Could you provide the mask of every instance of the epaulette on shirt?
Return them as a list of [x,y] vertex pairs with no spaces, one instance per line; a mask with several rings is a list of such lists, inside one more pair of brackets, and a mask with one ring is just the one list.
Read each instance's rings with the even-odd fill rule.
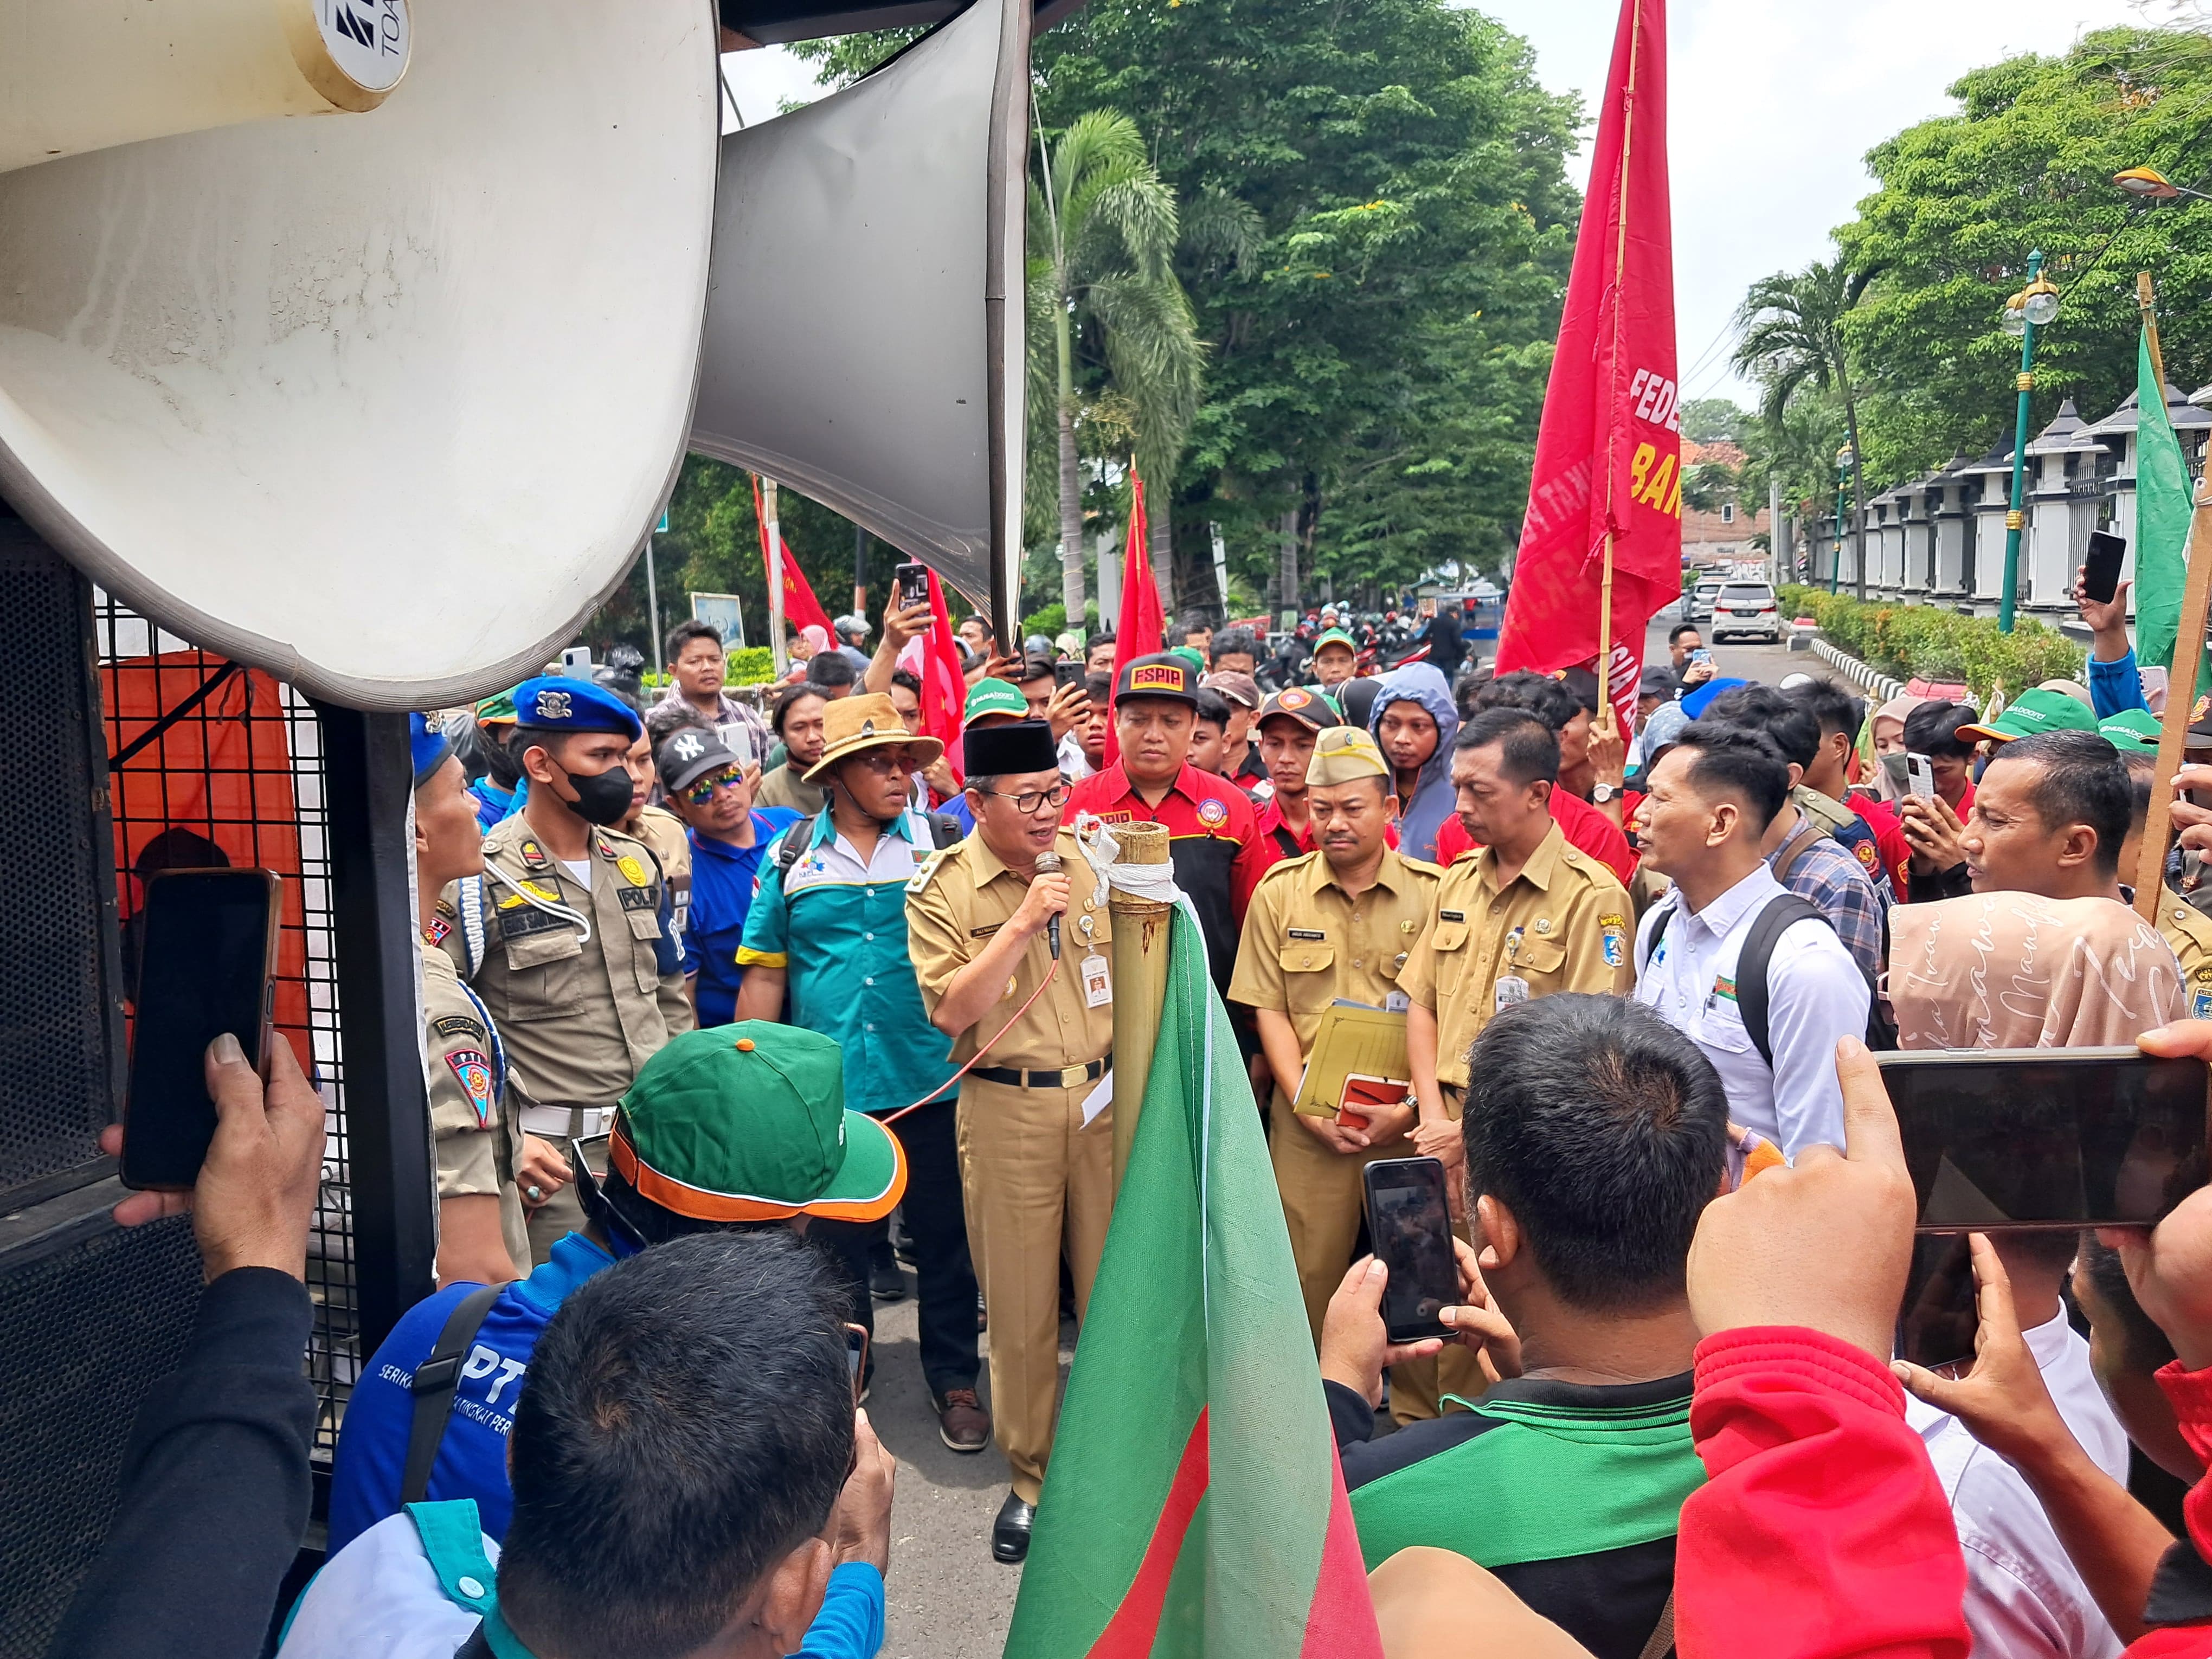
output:
[[935,850],[919,866],[906,884],[906,891],[909,894],[920,893],[927,889],[942,865],[957,852],[962,842]]

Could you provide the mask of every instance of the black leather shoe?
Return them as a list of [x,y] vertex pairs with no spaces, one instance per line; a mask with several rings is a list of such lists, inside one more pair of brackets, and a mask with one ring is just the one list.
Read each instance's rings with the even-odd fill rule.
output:
[[1003,1563],[1018,1564],[1025,1560],[1036,1507],[1010,1492],[994,1522],[992,1535],[993,1559]]

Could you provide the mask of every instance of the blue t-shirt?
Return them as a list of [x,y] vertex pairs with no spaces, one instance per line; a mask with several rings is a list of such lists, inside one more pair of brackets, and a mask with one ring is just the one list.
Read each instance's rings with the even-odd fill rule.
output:
[[[506,1461],[514,1411],[536,1342],[568,1293],[616,1259],[585,1237],[571,1232],[556,1243],[549,1260],[525,1279],[507,1285],[489,1309],[459,1371],[452,1409],[426,1494],[430,1501],[474,1498],[484,1532],[502,1540],[513,1509]],[[415,1366],[429,1354],[453,1309],[477,1285],[459,1282],[445,1287],[406,1311],[365,1368],[347,1405],[335,1456],[329,1510],[329,1553],[333,1556],[360,1534],[400,1510],[400,1492],[413,1413],[410,1386]]]
[[695,975],[699,1025],[708,1028],[731,1023],[744,970],[737,961],[761,860],[800,815],[789,808],[753,810],[754,845],[744,848],[691,831],[692,884],[684,939],[684,972]]

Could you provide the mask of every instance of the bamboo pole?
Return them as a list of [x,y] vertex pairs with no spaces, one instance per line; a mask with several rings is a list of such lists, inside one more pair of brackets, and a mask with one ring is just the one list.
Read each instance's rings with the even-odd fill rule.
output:
[[2183,761],[2191,714],[2197,697],[2209,605],[2212,605],[2212,485],[2201,479],[2197,486],[2192,519],[2185,553],[2186,577],[2154,775],[2154,787],[2142,838],[2135,890],[2135,907],[2145,920],[2156,925],[2163,888],[2173,781]]
[[[1640,39],[1641,3],[1634,0],[1631,14],[1631,40],[1627,80],[1625,87],[1620,166],[1617,179],[1618,196],[1615,270],[1613,290],[1614,313],[1610,366],[1613,394],[1607,398],[1608,415],[1618,415],[1625,297],[1625,264],[1633,129]],[[1601,737],[1611,738],[1619,732],[1612,684],[1613,638],[1612,633],[1615,560],[1614,508],[1617,473],[1613,451],[1618,434],[1609,425],[1607,434],[1607,528],[1603,539],[1597,666],[1601,702],[1595,727]]]
[[[1109,893],[1109,908],[1113,925],[1114,1038],[1113,1060],[1114,1172],[1116,1191],[1127,1165],[1149,1076],[1164,998],[1172,904],[1139,897],[1115,887]],[[1166,827],[1151,823],[1115,825],[1120,864],[1159,866],[1170,862],[1170,836]]]

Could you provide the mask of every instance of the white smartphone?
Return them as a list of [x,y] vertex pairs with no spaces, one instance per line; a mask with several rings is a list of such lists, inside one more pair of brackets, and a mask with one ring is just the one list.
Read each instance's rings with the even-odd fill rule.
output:
[[1923,799],[1933,799],[1936,794],[1931,763],[1928,756],[1910,752],[1906,757],[1909,791],[1911,794]]
[[716,730],[723,743],[737,758],[741,768],[750,769],[758,760],[752,728],[744,723],[733,721],[720,725]]

